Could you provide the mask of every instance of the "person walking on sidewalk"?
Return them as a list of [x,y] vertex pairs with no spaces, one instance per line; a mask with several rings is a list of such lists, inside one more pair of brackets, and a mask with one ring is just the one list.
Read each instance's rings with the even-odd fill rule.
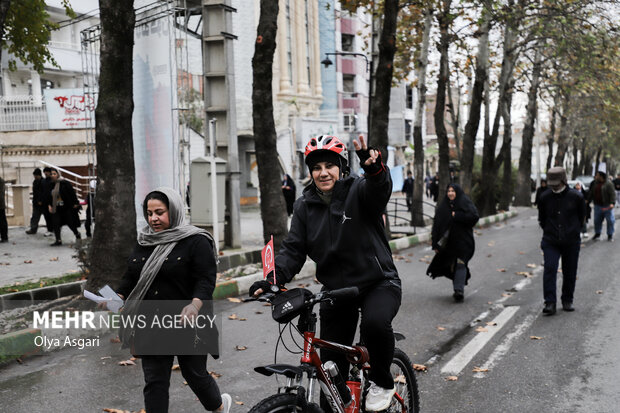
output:
[[617,176],[613,181],[614,186],[616,193],[616,207],[620,206],[620,174],[619,172]]
[[[587,229],[587,225],[589,220],[591,216],[591,208],[588,202],[586,202],[585,216],[581,231],[582,238],[587,238],[588,236]],[[575,184],[574,189],[581,193],[584,199],[587,200],[588,196],[588,192],[586,191],[582,182],[577,180]]]
[[598,240],[601,234],[603,220],[606,220],[607,237],[609,242],[613,241],[615,219],[613,210],[616,199],[616,195],[613,184],[608,180],[605,172],[600,170],[596,173],[595,182],[591,185],[589,193],[589,200],[594,202],[594,229],[595,233],[593,239]]
[[36,234],[41,216],[44,215],[47,210],[46,201],[46,194],[44,182],[42,175],[41,169],[37,168],[33,171],[33,176],[34,178],[32,186],[32,214],[30,222],[30,227],[26,232],[26,234]]
[[[126,301],[121,314],[132,315],[150,300],[179,302],[186,305],[179,311],[182,319],[196,320],[203,305],[209,305],[215,287],[217,270],[216,263],[217,252],[213,238],[207,231],[186,223],[182,196],[172,188],[162,187],[146,195],[143,205],[143,215],[148,225],[139,230],[138,242],[128,260],[128,268],[116,293]],[[158,331],[162,336],[153,337],[152,333],[136,328],[122,330],[120,334],[124,347],[132,347],[141,359],[145,383],[143,394],[147,413],[167,413],[169,406],[169,391],[171,372],[175,354],[149,355],[149,350],[170,335],[164,331]],[[177,356],[182,375],[205,409],[225,413],[229,412],[232,400],[228,394],[221,394],[217,384],[207,369],[207,354],[217,355],[206,347]],[[183,335],[173,332],[180,347]],[[200,327],[196,332],[197,339],[200,334]]]
[[561,301],[564,311],[574,311],[573,302],[581,240],[580,233],[585,217],[586,206],[581,193],[568,187],[566,172],[562,167],[552,167],[547,173],[549,190],[542,194],[538,206],[538,220],[543,232],[541,247],[544,257],[543,289],[544,303],[543,314],[552,315],[556,313],[556,283],[559,260],[562,259],[562,273],[563,277]]
[[77,228],[80,226],[79,213],[81,207],[75,191],[70,183],[62,178],[57,169],[51,167],[51,179],[53,185],[48,197],[48,209],[52,216],[54,227],[55,242],[50,246],[58,246],[62,245],[61,234],[62,225],[67,225],[75,235],[76,239],[81,239],[81,236]]
[[[401,301],[401,283],[384,230],[382,215],[392,192],[392,183],[388,168],[382,163],[379,151],[368,148],[362,136],[353,142],[361,165],[365,172],[362,177],[349,176],[349,161],[346,146],[337,137],[324,135],[310,139],[305,148],[305,161],[311,172],[312,184],[304,189],[302,196],[296,201],[290,229],[275,259],[276,285],[285,285],[300,271],[308,256],[317,263],[317,280],[328,290],[356,286],[361,293],[355,298],[335,302],[333,306],[322,303],[320,310],[320,331],[323,339],[346,345],[353,344],[361,309],[360,334],[368,350],[370,359],[370,386],[366,403],[366,411],[380,411],[388,408],[395,392],[394,381],[390,373],[390,366],[394,352],[395,341],[391,322],[398,312]],[[322,361],[333,360],[344,376],[349,371],[347,358],[339,353],[322,350]],[[250,295],[259,295],[269,287],[268,281],[257,281],[250,289]],[[327,412],[326,400],[322,395],[322,404]]]
[[411,211],[412,205],[414,185],[414,180],[413,175],[411,171],[407,171],[407,178],[405,179],[401,190],[403,194],[405,194],[406,198],[406,202],[408,211]]
[[5,183],[4,179],[0,176],[0,242],[3,243],[8,242],[8,224],[6,216],[6,212],[5,189]]
[[284,174],[282,182],[282,190],[286,205],[287,211],[287,215],[291,216],[293,212],[293,206],[295,201],[296,195],[296,187],[293,178],[288,174]]
[[42,190],[45,194],[44,201],[45,205],[44,210],[44,217],[46,224],[46,232],[43,236],[50,237],[54,235],[54,225],[52,215],[49,210],[49,195],[54,185],[51,178],[51,167],[43,167],[43,173],[44,175],[42,179]]
[[453,297],[456,302],[462,302],[464,298],[464,289],[471,275],[468,267],[468,263],[474,255],[475,249],[475,243],[473,233],[473,228],[479,219],[478,211],[471,199],[467,196],[459,185],[451,183],[447,188],[445,197],[436,209],[432,230],[432,247],[436,254],[427,270],[427,275],[434,279],[443,275],[453,280]]

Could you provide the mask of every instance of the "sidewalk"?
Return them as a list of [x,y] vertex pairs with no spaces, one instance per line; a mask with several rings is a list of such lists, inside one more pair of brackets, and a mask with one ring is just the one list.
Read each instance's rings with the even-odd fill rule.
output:
[[[54,237],[44,237],[45,228],[40,226],[37,234],[29,235],[25,233],[26,227],[9,227],[9,242],[0,244],[0,287],[30,281],[36,281],[44,277],[54,278],[67,274],[79,272],[79,263],[76,257],[75,242],[75,237],[68,228],[64,226],[61,235],[63,246],[51,247]],[[220,257],[227,270],[231,265],[226,265],[225,258],[233,253],[245,252],[259,249],[263,247],[262,232],[262,224],[259,206],[241,207],[242,248],[234,250],[223,250],[224,256]],[[83,225],[79,230],[83,238],[85,238]]]

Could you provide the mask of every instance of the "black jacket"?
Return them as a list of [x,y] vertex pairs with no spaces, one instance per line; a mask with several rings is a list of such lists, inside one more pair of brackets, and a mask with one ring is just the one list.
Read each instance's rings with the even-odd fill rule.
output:
[[40,179],[34,179],[32,184],[33,192],[32,204],[36,207],[42,207],[47,205],[47,194],[52,189],[49,189],[46,181],[42,178]]
[[550,190],[545,192],[541,197],[538,206],[540,227],[543,229],[543,240],[556,245],[563,245],[580,242],[580,233],[585,218],[586,208],[583,196],[581,193],[567,186],[563,191],[557,194]]
[[375,174],[368,173],[363,177],[349,177],[337,181],[334,187],[331,202],[328,206],[318,196],[314,184],[305,188],[302,195],[295,203],[291,227],[275,260],[277,283],[283,284],[289,281],[299,272],[308,256],[317,264],[317,278],[328,290],[356,286],[362,290],[386,279],[393,279],[399,284],[398,274],[392,258],[392,253],[385,235],[382,214],[391,195],[392,184],[388,169],[384,166]]
[[[201,235],[193,235],[178,242],[162,266],[145,296],[144,300],[190,300],[194,297],[210,301],[215,287],[217,270],[212,247],[208,239]],[[155,248],[136,245],[133,252],[128,259],[127,268],[117,292],[127,297],[137,284],[142,268]]]
[[404,181],[402,189],[402,192],[406,194],[407,195],[411,196],[413,195],[414,187],[414,178],[407,177]]

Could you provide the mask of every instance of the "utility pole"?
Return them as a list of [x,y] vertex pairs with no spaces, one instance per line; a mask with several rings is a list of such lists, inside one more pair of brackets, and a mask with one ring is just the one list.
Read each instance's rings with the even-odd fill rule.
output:
[[[225,146],[227,155],[226,206],[228,213],[228,218],[225,223],[225,245],[235,248],[241,247],[240,226],[240,170],[239,163],[235,95],[233,42],[238,38],[232,33],[232,13],[238,11],[231,6],[231,0],[203,0],[203,70],[205,78],[205,106],[207,119],[216,119],[218,126],[215,139],[215,145]],[[224,96],[220,95],[222,88],[226,91]],[[223,50],[224,59],[220,58]]]

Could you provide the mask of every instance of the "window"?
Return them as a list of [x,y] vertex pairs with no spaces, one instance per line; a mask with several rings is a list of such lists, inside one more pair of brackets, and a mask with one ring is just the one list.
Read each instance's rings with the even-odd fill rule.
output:
[[356,125],[356,115],[352,113],[348,114],[343,114],[343,122],[344,130],[350,132],[355,131]]
[[413,89],[411,86],[407,85],[406,88],[406,108],[409,109],[413,109]]
[[353,45],[354,41],[354,36],[349,34],[341,34],[342,51],[351,52],[355,51]]
[[40,81],[42,90],[49,89],[53,89],[54,87],[54,82],[51,81],[46,79],[41,78]]
[[343,92],[346,94],[351,94],[355,93],[355,75],[347,74],[343,74]]

